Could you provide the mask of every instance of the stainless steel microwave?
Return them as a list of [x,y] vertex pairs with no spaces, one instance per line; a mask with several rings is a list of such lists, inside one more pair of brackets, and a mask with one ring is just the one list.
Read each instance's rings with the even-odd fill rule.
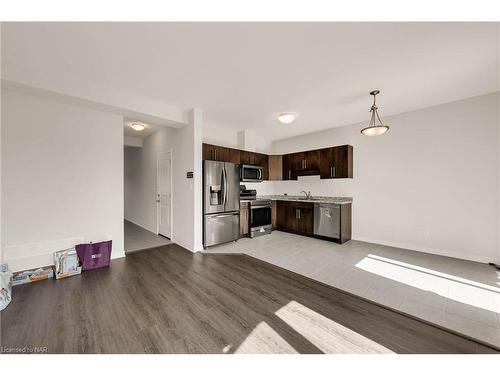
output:
[[240,181],[245,182],[262,182],[263,180],[263,167],[259,166],[250,165],[242,164],[240,170]]

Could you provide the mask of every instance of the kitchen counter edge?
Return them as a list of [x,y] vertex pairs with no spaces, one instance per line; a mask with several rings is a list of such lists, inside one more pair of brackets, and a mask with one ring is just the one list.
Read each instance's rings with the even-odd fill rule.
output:
[[335,197],[317,196],[313,196],[313,199],[307,199],[303,197],[296,196],[274,195],[261,195],[256,197],[259,199],[279,200],[284,201],[302,202],[311,203],[318,203],[341,204],[347,204],[352,203],[353,200],[352,197]]

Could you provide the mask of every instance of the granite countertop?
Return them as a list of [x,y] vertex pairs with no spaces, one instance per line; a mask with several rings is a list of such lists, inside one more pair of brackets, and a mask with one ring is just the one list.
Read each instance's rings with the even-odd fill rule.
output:
[[313,195],[312,199],[306,199],[304,195],[299,196],[289,195],[260,195],[256,197],[259,199],[268,199],[273,200],[292,201],[301,202],[316,203],[314,202],[322,203],[341,204],[345,204],[352,203],[353,200],[352,197],[340,197],[318,196]]

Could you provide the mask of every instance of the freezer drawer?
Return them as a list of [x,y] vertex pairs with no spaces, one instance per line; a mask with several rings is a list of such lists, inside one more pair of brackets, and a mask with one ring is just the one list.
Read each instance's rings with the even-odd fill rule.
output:
[[239,211],[234,212],[204,215],[204,239],[203,243],[204,247],[214,246],[215,245],[237,240],[239,237],[239,231],[240,227],[239,220]]
[[315,203],[314,210],[314,234],[331,238],[340,239],[340,206],[336,204]]

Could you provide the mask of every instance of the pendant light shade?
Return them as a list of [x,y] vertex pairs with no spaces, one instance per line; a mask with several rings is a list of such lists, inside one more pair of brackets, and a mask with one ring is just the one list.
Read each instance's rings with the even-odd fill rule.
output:
[[368,136],[376,136],[381,135],[385,133],[389,130],[389,126],[383,124],[378,114],[378,108],[376,105],[376,95],[380,93],[379,89],[374,91],[370,92],[374,99],[373,104],[370,110],[371,114],[371,117],[369,125],[361,130],[361,134]]

